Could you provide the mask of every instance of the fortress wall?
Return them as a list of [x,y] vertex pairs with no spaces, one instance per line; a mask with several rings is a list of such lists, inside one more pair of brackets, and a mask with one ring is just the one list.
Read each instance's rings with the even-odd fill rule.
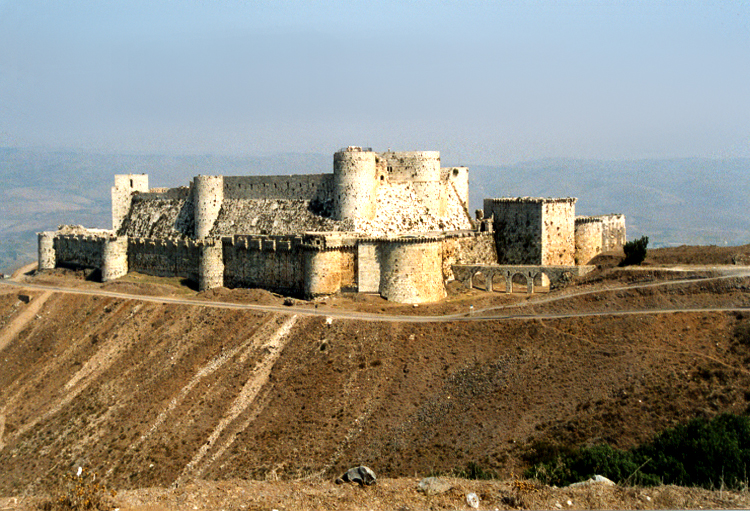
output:
[[442,240],[438,238],[433,240],[407,241],[396,240],[379,242],[380,270],[380,295],[388,300],[401,303],[421,303],[438,301],[446,296],[446,292],[443,280],[442,263]]
[[84,268],[90,268],[101,269],[103,262],[105,240],[109,239],[102,236],[98,236],[77,234],[69,234],[65,235],[57,235],[54,239],[54,249],[56,256],[56,265],[61,267]]
[[492,233],[473,233],[469,236],[461,237],[448,237],[443,242],[443,255],[442,270],[444,280],[453,280],[455,277],[452,269],[452,265],[457,265],[498,264],[495,241]]
[[602,243],[603,223],[600,219],[591,217],[578,217],[575,221],[575,261],[576,265],[585,265],[598,254],[602,252]]
[[564,199],[546,199],[542,206],[542,265],[551,265],[570,266],[575,264],[575,199],[562,198]]
[[195,176],[192,184],[194,209],[195,229],[194,237],[198,239],[208,236],[219,214],[224,198],[224,178],[221,176],[201,176]]
[[41,232],[37,234],[38,240],[38,270],[50,270],[55,268],[57,264],[57,260],[55,248],[55,231],[48,231],[46,232]]
[[494,217],[493,229],[494,229],[498,263],[502,265],[537,265],[542,264],[542,200],[530,198],[505,198],[501,199],[484,199],[484,214],[486,218]]
[[233,176],[224,178],[224,197],[228,199],[272,199],[318,201],[323,202],[330,199],[332,191],[333,174],[312,174],[310,175],[271,176]]
[[299,295],[304,292],[304,256],[301,247],[301,236],[236,236],[222,238],[223,246],[224,286],[232,288],[240,287],[270,289]]
[[131,238],[128,244],[128,264],[129,270],[151,275],[169,277],[175,276],[189,279],[197,283],[199,281],[198,274],[200,259],[200,247],[194,240],[182,240]]

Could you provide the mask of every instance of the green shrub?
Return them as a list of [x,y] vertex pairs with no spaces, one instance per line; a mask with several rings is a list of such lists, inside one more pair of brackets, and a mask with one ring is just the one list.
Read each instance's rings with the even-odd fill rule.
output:
[[645,260],[647,253],[647,247],[649,239],[647,236],[642,236],[641,238],[625,243],[623,247],[625,258],[621,261],[620,266],[637,265],[641,264]]
[[715,488],[724,486],[734,490],[747,486],[750,461],[750,421],[748,417],[725,414],[711,420],[695,419],[684,425],[669,429],[656,436],[652,441],[627,451],[618,450],[607,445],[579,449],[546,462],[534,465],[526,473],[526,477],[534,477],[547,484],[564,485],[588,479],[596,474],[602,475],[618,483],[646,485],[669,484]]

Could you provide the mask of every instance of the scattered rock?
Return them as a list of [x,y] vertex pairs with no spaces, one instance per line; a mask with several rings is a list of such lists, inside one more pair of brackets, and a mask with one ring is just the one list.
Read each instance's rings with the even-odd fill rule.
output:
[[418,484],[418,490],[428,496],[440,494],[448,491],[453,487],[450,483],[442,479],[435,477],[428,477],[421,480]]
[[475,509],[479,509],[479,498],[476,493],[467,493],[466,498],[467,504],[471,507]]
[[335,484],[341,484],[345,482],[357,483],[361,486],[368,485],[372,485],[376,483],[376,477],[374,472],[369,467],[363,466],[359,466],[350,469],[339,478],[335,480]]
[[588,486],[594,484],[604,484],[602,485],[612,486],[617,485],[613,481],[603,476],[599,475],[596,475],[590,479],[586,481],[571,484],[567,487],[575,487]]

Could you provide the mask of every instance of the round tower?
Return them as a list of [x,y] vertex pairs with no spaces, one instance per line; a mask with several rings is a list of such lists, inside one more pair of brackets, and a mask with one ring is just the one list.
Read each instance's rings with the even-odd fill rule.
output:
[[433,302],[445,298],[446,292],[443,280],[442,259],[442,241],[433,239],[421,241],[396,239],[380,243],[380,283],[379,290],[381,295],[388,300],[400,303],[418,303]]
[[365,151],[358,147],[349,147],[334,154],[333,183],[333,218],[337,220],[352,219],[363,219],[368,220],[374,217],[375,212],[377,177],[376,154],[371,151]]
[[341,251],[335,250],[306,250],[304,253],[304,272],[305,276],[304,285],[304,294],[308,297],[313,297],[333,294],[341,291]]
[[195,177],[193,182],[194,204],[195,238],[198,239],[208,236],[219,214],[223,202],[224,190],[223,176],[206,176],[200,175]]
[[128,259],[127,255],[128,241],[127,236],[117,237],[105,238],[103,243],[101,277],[102,282],[107,282],[126,275],[128,271]]
[[200,247],[199,272],[199,290],[202,291],[220,287],[224,285],[223,245],[220,239],[205,240]]
[[56,268],[56,253],[54,243],[55,232],[51,231],[38,233],[38,270],[50,270]]

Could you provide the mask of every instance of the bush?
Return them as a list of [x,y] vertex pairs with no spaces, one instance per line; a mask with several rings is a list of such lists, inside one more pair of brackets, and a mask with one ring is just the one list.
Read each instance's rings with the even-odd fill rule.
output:
[[625,243],[623,247],[625,255],[625,258],[621,261],[620,266],[637,265],[641,264],[645,260],[647,253],[647,247],[649,239],[647,236],[642,236],[641,238]]
[[739,489],[747,485],[750,462],[750,421],[749,417],[724,414],[711,420],[695,419],[684,425],[669,429],[656,436],[653,441],[628,451],[623,451],[604,445],[579,449],[546,462],[535,465],[526,472],[526,477],[535,477],[546,484],[565,485],[591,478],[596,473],[619,483],[644,485],[673,484],[688,486],[701,486],[709,489],[725,486],[731,489]]

